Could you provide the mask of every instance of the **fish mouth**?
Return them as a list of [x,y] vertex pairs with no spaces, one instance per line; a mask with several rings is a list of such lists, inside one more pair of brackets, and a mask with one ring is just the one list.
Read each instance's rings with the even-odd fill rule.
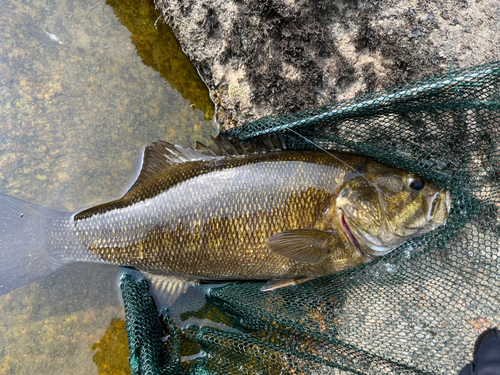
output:
[[341,225],[344,232],[348,238],[349,241],[355,248],[360,249],[360,247],[359,243],[352,233],[346,220],[345,219],[344,213],[345,212],[341,211]]
[[[349,226],[350,222],[348,216],[346,220],[346,218],[343,211],[341,209],[341,215],[340,220],[342,228],[344,232],[348,238],[350,243],[356,248],[362,252],[371,259],[375,259],[382,256],[386,255],[400,245],[402,243],[396,244],[398,245],[387,246],[382,243],[381,239],[359,230],[355,225],[352,232],[351,228]],[[354,235],[355,232],[357,236]]]
[[452,197],[450,191],[442,190],[427,198],[427,208],[426,217],[427,221],[434,229],[444,224],[449,213],[451,206],[451,201]]

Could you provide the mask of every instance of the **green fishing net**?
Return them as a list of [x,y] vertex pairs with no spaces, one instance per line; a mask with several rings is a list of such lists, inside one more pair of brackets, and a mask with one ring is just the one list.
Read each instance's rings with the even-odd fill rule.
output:
[[263,283],[241,283],[207,290],[196,296],[188,291],[178,303],[183,305],[158,318],[144,280],[137,284],[131,277],[123,276],[121,284],[125,302],[132,369],[135,374],[425,374],[457,373],[471,359],[475,338],[486,328],[500,325],[499,237],[500,177],[500,61],[455,72],[303,112],[267,117],[231,130],[231,134],[240,140],[270,132],[282,132],[290,149],[317,149],[306,138],[323,148],[358,153],[419,174],[451,190],[453,194],[453,204],[447,224],[421,238],[408,242],[390,254],[362,267],[295,286],[264,293],[259,291]]

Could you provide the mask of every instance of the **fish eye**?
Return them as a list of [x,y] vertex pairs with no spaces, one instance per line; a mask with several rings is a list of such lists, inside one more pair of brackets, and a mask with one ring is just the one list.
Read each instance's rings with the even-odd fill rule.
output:
[[414,190],[419,191],[423,189],[424,187],[424,183],[423,179],[418,176],[414,175],[409,175],[407,179],[407,182],[408,186]]

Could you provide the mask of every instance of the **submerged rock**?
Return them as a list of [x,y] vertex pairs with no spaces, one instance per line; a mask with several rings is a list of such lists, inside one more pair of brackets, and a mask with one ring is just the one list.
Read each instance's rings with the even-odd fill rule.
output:
[[412,3],[348,0],[333,2],[325,0],[224,0],[155,0],[165,19],[175,32],[185,52],[203,76],[218,107],[218,122],[226,128],[267,115],[299,111],[425,77],[445,73],[451,67],[457,69],[497,60],[500,55],[500,3],[495,0],[484,0],[480,2],[433,0],[428,2]]

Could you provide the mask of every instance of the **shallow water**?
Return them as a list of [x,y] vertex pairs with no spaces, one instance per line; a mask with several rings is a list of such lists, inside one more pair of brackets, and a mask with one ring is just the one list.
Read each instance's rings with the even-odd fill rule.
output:
[[[158,15],[149,2],[87,1],[61,0],[36,0],[32,1],[0,0],[0,154],[0,191],[43,206],[61,210],[72,211],[119,197],[129,186],[138,157],[143,147],[158,139],[189,146],[196,140],[204,141],[215,130],[210,121],[214,111],[208,92],[167,28],[159,21],[155,25]],[[103,338],[108,327],[120,326],[113,319],[123,317],[123,309],[117,293],[117,267],[92,264],[74,264],[63,268],[53,275],[0,297],[0,374],[29,374],[38,373],[89,374],[98,372],[94,356],[103,346],[93,345]]]

